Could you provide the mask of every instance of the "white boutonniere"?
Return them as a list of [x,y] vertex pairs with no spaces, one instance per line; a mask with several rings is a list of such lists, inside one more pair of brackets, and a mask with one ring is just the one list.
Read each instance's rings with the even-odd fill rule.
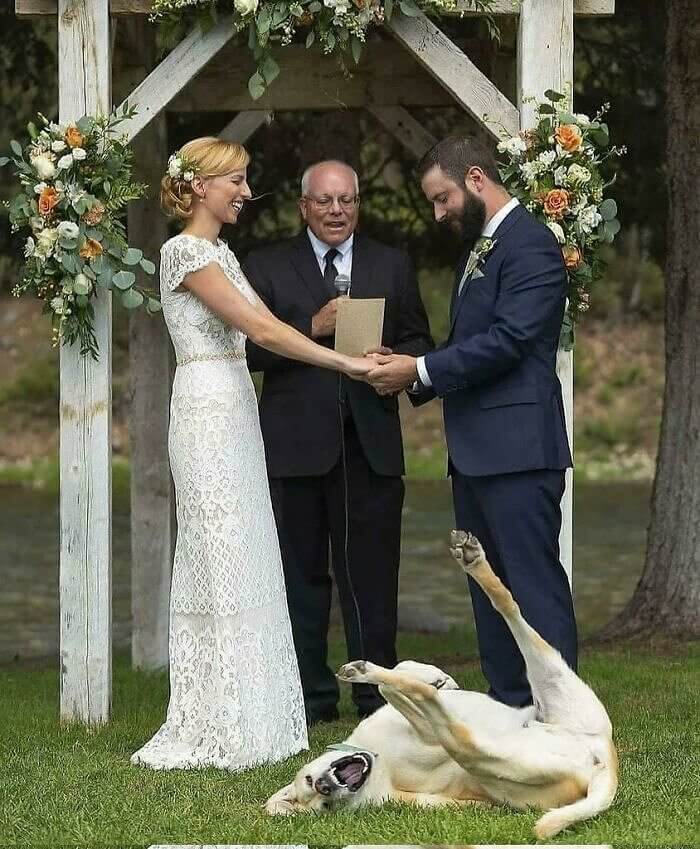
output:
[[[486,258],[496,244],[497,240],[484,237],[480,237],[476,242],[469,256],[465,270],[465,279],[469,279],[479,270],[479,266],[483,264]],[[476,276],[484,276],[482,272]]]

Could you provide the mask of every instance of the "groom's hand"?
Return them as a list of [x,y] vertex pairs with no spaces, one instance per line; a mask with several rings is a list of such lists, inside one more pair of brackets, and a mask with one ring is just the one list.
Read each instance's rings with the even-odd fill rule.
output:
[[393,355],[389,356],[373,355],[377,365],[367,376],[368,381],[380,395],[389,395],[397,393],[412,386],[418,378],[416,363],[416,358],[408,355]]

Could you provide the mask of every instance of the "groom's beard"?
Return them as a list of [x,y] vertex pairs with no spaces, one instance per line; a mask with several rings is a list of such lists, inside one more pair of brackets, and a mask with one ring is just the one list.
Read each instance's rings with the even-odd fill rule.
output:
[[445,221],[457,234],[463,242],[465,247],[471,249],[476,241],[482,234],[486,220],[486,207],[482,199],[465,189],[463,194],[464,202],[461,212],[448,216]]

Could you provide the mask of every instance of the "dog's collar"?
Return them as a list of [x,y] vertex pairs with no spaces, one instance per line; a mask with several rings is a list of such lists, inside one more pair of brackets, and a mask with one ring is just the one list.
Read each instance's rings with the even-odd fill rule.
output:
[[355,753],[367,753],[371,755],[375,758],[377,758],[378,754],[366,748],[358,747],[344,742],[329,745],[325,748],[328,750],[333,750],[350,752]]

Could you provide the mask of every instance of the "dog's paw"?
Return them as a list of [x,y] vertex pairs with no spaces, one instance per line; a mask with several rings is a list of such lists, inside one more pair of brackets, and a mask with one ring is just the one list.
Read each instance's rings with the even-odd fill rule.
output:
[[355,683],[370,682],[370,675],[374,665],[367,661],[363,660],[356,660],[348,663],[342,666],[337,672],[336,677],[340,680]]
[[272,816],[290,816],[297,812],[294,806],[291,802],[284,800],[276,800],[273,798],[267,801],[263,807],[266,814]]
[[469,573],[475,569],[480,563],[485,560],[485,553],[478,539],[471,533],[459,530],[453,530],[451,533],[450,544],[450,550],[452,555],[460,565],[464,572]]

